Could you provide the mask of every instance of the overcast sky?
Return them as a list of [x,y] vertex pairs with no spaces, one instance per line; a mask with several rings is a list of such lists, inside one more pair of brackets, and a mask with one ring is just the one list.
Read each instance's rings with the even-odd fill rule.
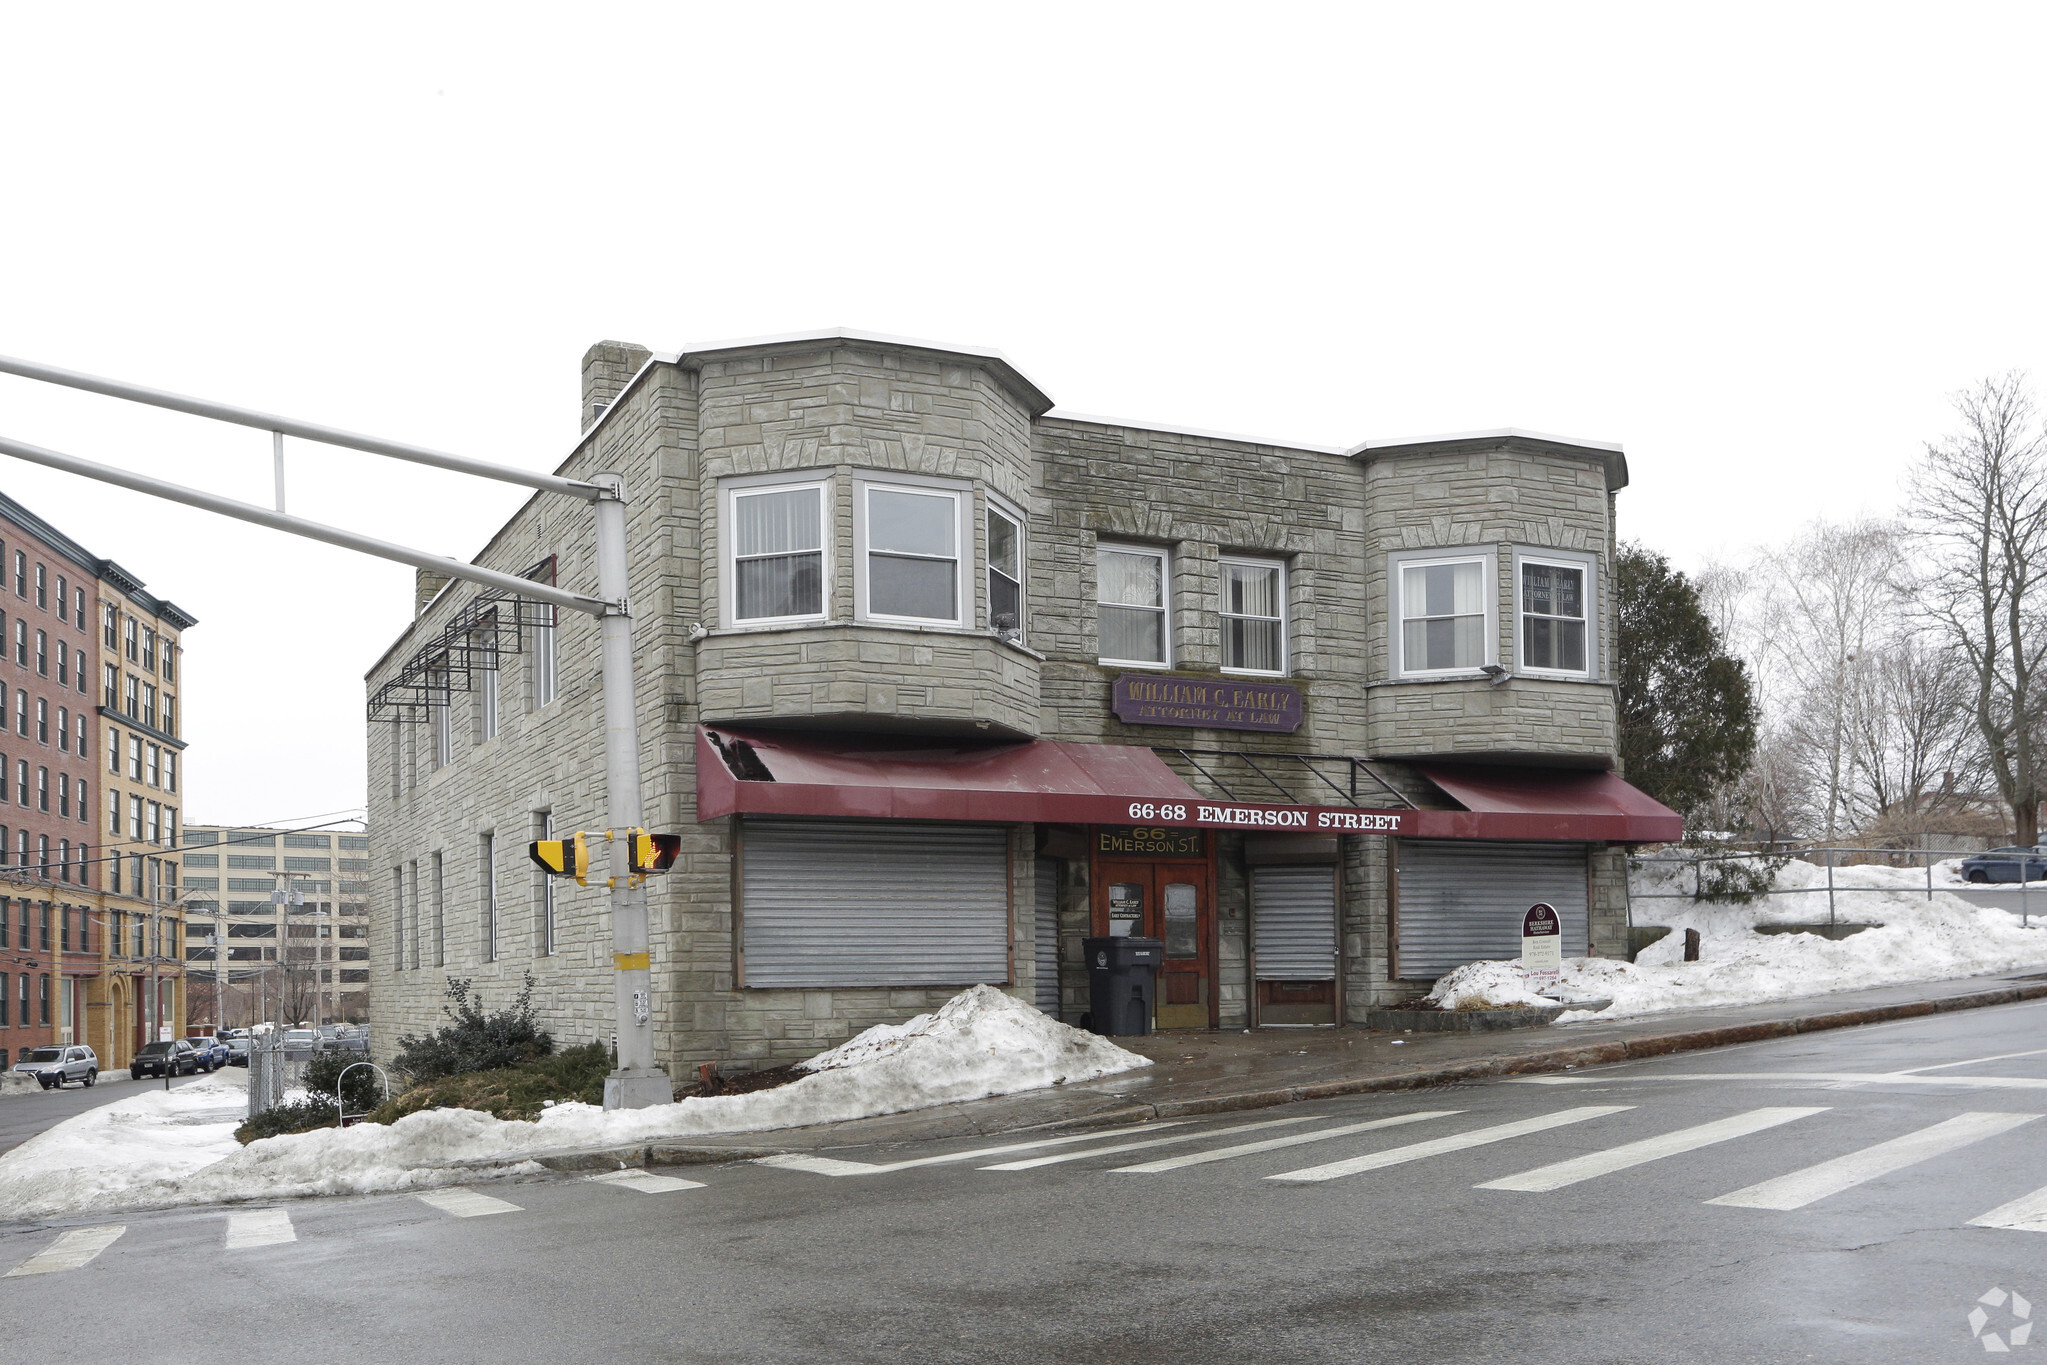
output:
[[[1893,510],[1921,443],[1948,430],[1950,391],[2008,367],[2044,375],[2041,78],[2047,11],[2038,6],[953,5],[10,7],[0,14],[0,352],[538,468],[556,464],[575,440],[580,353],[601,337],[658,348],[835,325],[1000,348],[1068,410],[1322,444],[1510,426],[1625,443],[1632,472],[1621,528],[1689,565],[1783,538],[1809,517]],[[409,617],[410,571],[2,459],[0,487],[201,618],[187,637],[188,821],[275,822],[361,807],[364,673]],[[268,437],[0,377],[0,433],[266,503]],[[521,501],[518,491],[294,442],[291,511],[467,558]]]

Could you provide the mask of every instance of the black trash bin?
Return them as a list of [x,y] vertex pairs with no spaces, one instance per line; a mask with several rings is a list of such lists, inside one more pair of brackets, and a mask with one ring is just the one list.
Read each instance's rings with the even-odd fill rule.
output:
[[1145,937],[1102,937],[1083,940],[1090,976],[1090,1030],[1104,1036],[1141,1036],[1149,1034],[1154,1015],[1156,974],[1163,960],[1164,941]]

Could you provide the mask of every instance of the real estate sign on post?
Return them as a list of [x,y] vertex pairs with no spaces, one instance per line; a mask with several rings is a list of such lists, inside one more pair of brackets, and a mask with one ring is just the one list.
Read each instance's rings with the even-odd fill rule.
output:
[[1553,907],[1546,903],[1536,903],[1523,916],[1521,964],[1527,988],[1538,993],[1559,985],[1561,970],[1561,927],[1559,918]]

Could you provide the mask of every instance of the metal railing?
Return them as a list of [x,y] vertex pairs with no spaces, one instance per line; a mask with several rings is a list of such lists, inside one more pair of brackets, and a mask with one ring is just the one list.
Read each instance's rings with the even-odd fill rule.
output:
[[[1736,895],[1743,899],[1785,895],[1826,894],[1829,927],[1837,923],[1837,896],[1875,892],[1895,893],[1899,887],[1836,886],[1836,866],[1873,865],[1873,857],[1882,856],[1884,866],[1896,866],[1895,859],[1909,859],[1904,865],[1924,864],[1925,896],[1930,900],[1937,891],[1974,894],[2008,892],[2016,896],[2023,927],[2030,927],[2029,885],[2023,878],[2016,883],[1972,882],[1962,886],[1935,886],[1934,869],[1938,862],[1982,854],[1983,849],[1883,849],[1831,847],[1667,856],[1638,856],[1629,858],[1631,865],[1663,864],[1689,866],[1695,875],[1693,892],[1630,892],[1630,900],[1672,899],[1698,901],[1717,898],[1704,893],[1705,865],[1715,863],[1736,863],[1804,861],[1825,867],[1826,884],[1806,887],[1774,887]],[[1838,860],[1846,854],[1860,858],[1860,863],[1841,864]],[[2047,852],[2027,856],[2047,867]]]
[[271,1041],[260,1038],[252,1039],[248,1059],[249,1081],[248,1115],[252,1118],[264,1111],[282,1105],[288,1092],[303,1087],[305,1067],[323,1051],[345,1051],[367,1055],[369,1051],[369,1032],[365,1029],[348,1038],[324,1040],[316,1045],[286,1047],[281,1038]]

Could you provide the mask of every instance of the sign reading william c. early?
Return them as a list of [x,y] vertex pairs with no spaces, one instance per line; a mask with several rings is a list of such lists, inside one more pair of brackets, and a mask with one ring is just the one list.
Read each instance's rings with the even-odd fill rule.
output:
[[1298,730],[1303,720],[1303,698],[1298,688],[1286,684],[1238,680],[1193,679],[1141,674],[1123,674],[1114,681],[1113,710],[1120,719],[1131,724],[1288,733]]

